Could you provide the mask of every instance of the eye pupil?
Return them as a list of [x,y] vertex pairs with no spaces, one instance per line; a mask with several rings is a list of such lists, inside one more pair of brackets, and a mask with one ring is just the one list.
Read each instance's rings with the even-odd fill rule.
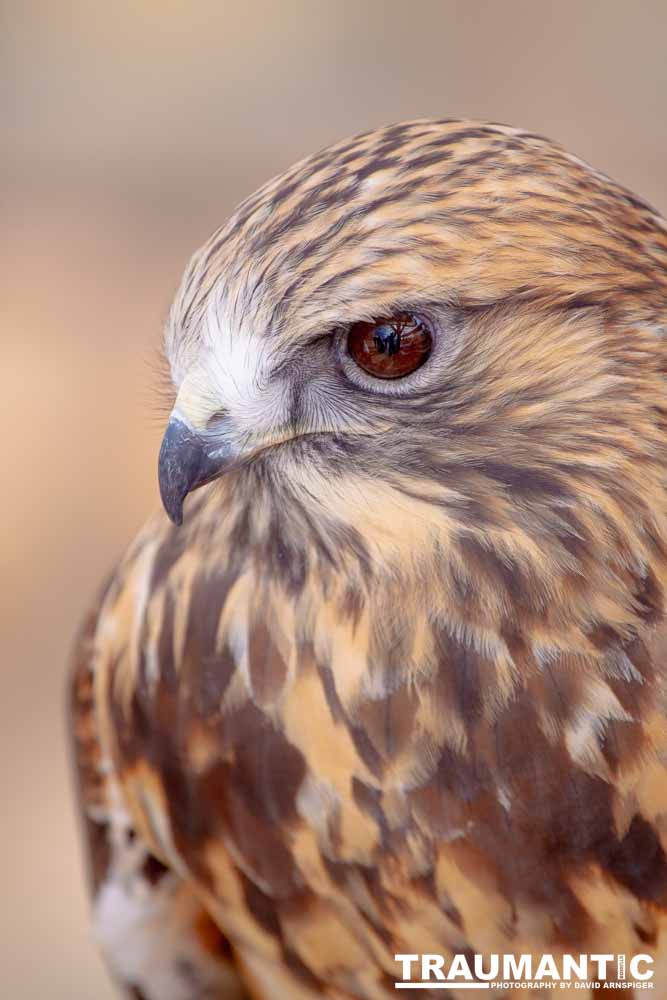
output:
[[389,326],[382,326],[377,328],[373,338],[377,349],[378,353],[392,355],[399,353],[401,340],[400,334],[397,330]]
[[408,313],[401,313],[395,316],[380,318],[370,322],[363,321],[353,324],[348,331],[347,346],[349,354],[360,368],[374,377],[385,379],[397,379],[412,373],[425,363],[431,353],[432,343],[431,333],[422,321]]

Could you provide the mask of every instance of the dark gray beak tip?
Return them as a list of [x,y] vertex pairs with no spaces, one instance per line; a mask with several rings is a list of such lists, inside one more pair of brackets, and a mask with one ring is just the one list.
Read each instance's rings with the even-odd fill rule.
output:
[[167,499],[161,494],[163,505],[168,517],[173,524],[178,527],[182,526],[183,520],[183,508],[185,497],[179,500],[175,498]]
[[169,422],[161,445],[158,462],[158,475],[161,499],[167,515],[175,525],[180,526],[183,521],[183,506],[186,496],[195,489],[213,480],[223,473],[230,464],[229,458],[220,447],[211,456],[208,441],[177,417],[172,417]]
[[190,488],[190,483],[195,479],[198,462],[196,439],[186,424],[176,419],[171,419],[169,423],[161,445],[158,462],[158,474],[161,499],[167,515],[175,525],[180,526],[183,520],[183,505]]

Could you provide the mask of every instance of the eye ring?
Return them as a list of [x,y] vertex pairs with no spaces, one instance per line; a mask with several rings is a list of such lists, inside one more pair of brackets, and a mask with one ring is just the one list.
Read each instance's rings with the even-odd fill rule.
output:
[[357,321],[348,328],[346,339],[346,352],[358,368],[372,378],[386,381],[402,379],[421,368],[430,357],[433,346],[433,337],[430,330],[423,320],[409,312],[401,312],[390,316],[377,318],[370,321]]

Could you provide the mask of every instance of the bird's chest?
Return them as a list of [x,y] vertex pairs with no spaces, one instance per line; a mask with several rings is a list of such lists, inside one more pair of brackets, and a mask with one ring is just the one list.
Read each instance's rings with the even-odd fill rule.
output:
[[[436,926],[440,941],[455,933],[457,920],[476,919],[480,893],[490,900],[499,923],[516,918],[517,906],[547,913],[562,934],[583,934],[589,918],[573,886],[582,871],[613,879],[624,893],[646,900],[655,881],[667,885],[667,863],[656,830],[625,805],[621,789],[601,773],[598,758],[573,755],[563,699],[550,725],[541,688],[527,682],[503,688],[503,660],[461,644],[446,630],[429,627],[415,614],[411,628],[397,629],[390,620],[340,615],[332,606],[304,608],[288,601],[251,599],[248,586],[243,592],[229,591],[216,610],[180,621],[175,613],[154,642],[149,621],[133,669],[122,655],[109,665],[107,695],[118,769],[128,798],[160,855],[190,871],[215,899],[223,900],[227,920],[252,908],[280,913],[285,927],[295,912],[289,900],[339,898],[382,927]],[[644,867],[626,868],[638,856],[649,858]]]
[[368,661],[367,634],[338,622],[321,622],[308,633],[299,623],[297,609],[241,607],[237,604],[234,613],[195,618],[179,631],[175,615],[170,634],[162,634],[156,644],[150,643],[136,654],[134,666],[123,656],[110,665],[107,693],[115,757],[128,782],[144,784],[140,797],[144,803],[156,799],[147,811],[165,813],[171,839],[197,853],[223,829],[241,852],[252,851],[255,865],[261,856],[279,879],[290,877],[282,845],[307,828],[324,850],[348,837],[359,860],[367,859],[388,828],[379,800],[383,794],[396,823],[400,823],[402,785],[421,770],[429,744],[429,710],[407,673],[389,678],[385,664]]

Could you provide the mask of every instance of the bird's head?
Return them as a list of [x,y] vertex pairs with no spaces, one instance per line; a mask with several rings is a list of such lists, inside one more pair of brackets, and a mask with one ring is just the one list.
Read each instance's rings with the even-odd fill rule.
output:
[[357,136],[306,159],[250,197],[192,260],[173,308],[165,344],[177,395],[160,454],[160,486],[167,514],[179,524],[187,493],[222,476],[229,487],[219,492],[220,516],[235,517],[250,541],[269,538],[292,566],[305,560],[306,539],[319,562],[359,563],[362,576],[383,565],[447,577],[450,598],[494,620],[518,601],[534,611],[567,606],[595,575],[600,607],[619,601],[615,578],[645,579],[657,548],[667,543],[663,512],[665,483],[664,336],[667,331],[667,230],[651,209],[589,166],[540,137],[501,125],[418,121]]

